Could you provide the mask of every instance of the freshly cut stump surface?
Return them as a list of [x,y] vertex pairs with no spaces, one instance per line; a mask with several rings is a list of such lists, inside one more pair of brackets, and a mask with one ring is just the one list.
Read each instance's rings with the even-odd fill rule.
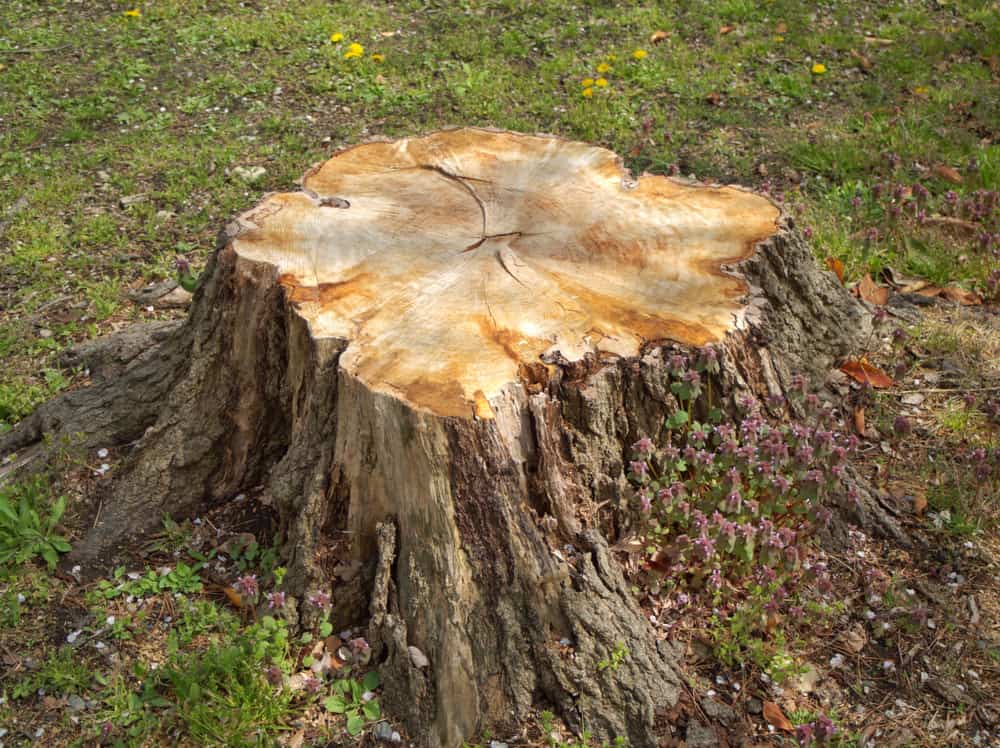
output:
[[[169,515],[190,516],[247,491],[277,514],[290,607],[309,624],[308,593],[332,592],[334,625],[367,624],[387,711],[419,746],[455,748],[484,734],[514,736],[535,709],[553,709],[570,725],[641,748],[659,745],[681,688],[676,652],[642,615],[603,532],[618,532],[630,495],[625,469],[631,443],[656,434],[676,407],[665,362],[674,348],[717,344],[722,364],[713,389],[723,406],[738,394],[781,395],[796,373],[821,377],[870,330],[869,317],[832,274],[818,269],[807,247],[772,201],[748,191],[648,175],[633,180],[611,151],[561,139],[475,129],[460,129],[343,150],[305,176],[300,192],[274,194],[226,227],[183,324],[140,327],[79,349],[72,363],[90,370],[93,383],[46,404],[0,440],[0,454],[18,453],[3,469],[24,471],[46,454],[47,435],[73,435],[85,448],[116,447],[115,465],[68,563],[103,567]],[[863,526],[881,522],[878,507],[867,497],[859,510]],[[624,648],[630,653],[614,668],[597,666]]]
[[394,142],[363,145],[341,152],[305,176],[302,192],[274,194],[241,219],[245,230],[232,244],[238,256],[274,265],[314,337],[348,340],[339,367],[369,387],[441,416],[492,418],[491,402],[510,384],[536,380],[544,363],[556,356],[573,362],[593,353],[635,357],[648,342],[668,339],[696,346],[719,340],[737,324],[746,282],[721,271],[721,265],[746,259],[758,242],[775,233],[779,210],[764,198],[737,188],[695,186],[654,175],[631,181],[614,153],[592,146],[550,138],[462,129]]

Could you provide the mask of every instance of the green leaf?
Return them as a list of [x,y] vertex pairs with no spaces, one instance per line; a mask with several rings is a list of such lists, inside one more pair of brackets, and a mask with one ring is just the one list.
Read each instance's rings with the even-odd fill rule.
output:
[[39,549],[43,558],[47,563],[50,569],[54,569],[58,562],[58,553],[50,546],[46,546]]
[[346,728],[348,733],[352,736],[356,736],[364,729],[365,721],[359,714],[354,714],[348,717]]
[[324,638],[328,636],[332,633],[333,629],[333,625],[328,621],[323,621],[319,628],[319,633],[320,637]]
[[70,544],[61,536],[51,536],[49,539],[50,544],[58,551],[62,553],[70,552],[71,548]]
[[60,496],[53,505],[47,525],[48,531],[51,532],[64,514],[66,507],[66,500],[65,496]]
[[365,718],[369,721],[373,721],[379,719],[381,715],[380,706],[378,700],[374,699],[365,703],[362,708]]
[[324,707],[330,712],[338,714],[342,714],[346,712],[347,706],[343,699],[339,696],[329,696],[324,702]]
[[674,430],[679,428],[688,422],[689,418],[687,412],[683,410],[678,410],[669,417],[666,422],[666,427],[671,430]]
[[380,686],[380,677],[378,671],[372,670],[366,674],[362,682],[363,687],[365,691],[374,691]]

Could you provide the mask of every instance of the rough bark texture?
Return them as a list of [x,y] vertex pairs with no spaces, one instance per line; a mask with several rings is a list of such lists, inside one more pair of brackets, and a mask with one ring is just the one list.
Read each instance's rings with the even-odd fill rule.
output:
[[[75,543],[73,563],[98,564],[136,537],[157,527],[164,512],[186,515],[250,489],[259,489],[280,514],[288,593],[302,599],[311,589],[331,589],[341,617],[370,615],[370,635],[386,689],[385,703],[419,745],[455,747],[490,727],[496,735],[515,727],[533,707],[554,708],[570,725],[587,727],[602,737],[624,736],[636,748],[657,745],[653,722],[678,700],[677,653],[653,636],[598,528],[599,505],[622,506],[628,493],[624,467],[630,443],[655,430],[675,407],[664,365],[673,343],[648,341],[634,356],[584,355],[574,361],[552,352],[538,360],[546,376],[524,378],[492,393],[489,418],[457,417],[418,407],[341,366],[348,339],[315,336],[294,302],[295,291],[274,265],[240,256],[233,242],[247,227],[237,222],[223,236],[183,325],[145,328],[79,355],[90,363],[94,384],[49,404],[0,441],[0,452],[19,450],[17,466],[37,452],[43,433],[81,433],[88,447],[132,443],[127,459],[103,504],[100,524]],[[820,270],[786,219],[734,272],[747,283],[746,308],[722,339],[723,369],[715,385],[726,398],[746,391],[763,397],[784,392],[795,372],[819,379],[869,331],[869,316],[830,274]],[[336,560],[361,561],[364,571],[347,582],[337,581]],[[597,668],[619,645],[630,650],[618,668]]]

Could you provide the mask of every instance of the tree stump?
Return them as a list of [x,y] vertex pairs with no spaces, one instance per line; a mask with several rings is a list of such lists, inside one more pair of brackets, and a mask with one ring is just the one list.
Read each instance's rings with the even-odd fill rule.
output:
[[[633,181],[611,151],[561,139],[471,128],[348,148],[307,173],[298,192],[273,194],[227,227],[204,275],[186,323],[138,330],[78,354],[95,383],[43,407],[0,443],[0,451],[20,450],[14,466],[36,457],[45,432],[81,433],[85,445],[134,444],[103,502],[98,524],[75,544],[73,561],[94,564],[159,524],[164,513],[187,515],[255,489],[278,510],[290,596],[327,588],[344,610],[368,602],[375,659],[384,676],[386,705],[420,745],[454,747],[488,729],[502,735],[536,707],[555,709],[568,723],[604,737],[625,736],[637,748],[658,744],[653,723],[678,699],[677,653],[651,633],[597,524],[598,506],[621,504],[628,490],[624,472],[629,444],[656,431],[676,405],[667,387],[664,360],[670,347],[715,344],[723,354],[718,393],[781,394],[795,373],[820,376],[869,329],[868,315],[831,274],[819,270],[788,219],[769,199],[746,190],[645,175]],[[359,561],[364,571],[347,584],[335,580],[337,562]],[[597,664],[623,645],[629,652],[618,667],[598,669]]]

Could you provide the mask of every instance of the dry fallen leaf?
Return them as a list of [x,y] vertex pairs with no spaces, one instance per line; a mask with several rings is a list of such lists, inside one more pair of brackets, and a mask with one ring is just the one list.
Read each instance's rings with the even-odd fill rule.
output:
[[843,283],[844,275],[844,264],[840,259],[832,257],[827,257],[826,262],[828,269],[834,272],[839,280]]
[[879,306],[883,306],[887,303],[889,296],[889,289],[879,285],[873,281],[870,274],[866,274],[856,285],[853,290],[856,296],[868,302]]
[[706,101],[714,106],[722,106],[723,98],[721,94],[715,91],[714,91],[706,96]]
[[783,22],[777,24],[774,30],[774,33],[781,35],[786,33],[788,29],[787,24]]
[[658,44],[666,40],[670,37],[670,32],[662,30],[658,30],[651,34],[649,41],[653,44]]
[[866,36],[863,41],[867,44],[877,46],[890,46],[895,42],[890,39],[876,37]]
[[764,701],[763,708],[763,715],[766,721],[777,729],[788,732],[794,732],[794,727],[784,714],[779,705],[771,701]]
[[969,237],[973,237],[981,230],[981,226],[977,223],[950,216],[932,215],[926,219],[925,225],[932,227],[941,229],[946,232],[959,236]]
[[858,50],[851,49],[850,54],[853,59],[858,62],[859,66],[866,71],[873,69],[873,64],[870,58],[864,54],[857,51]]
[[736,27],[731,25],[725,25],[719,28],[719,35],[726,35],[734,31]]
[[860,436],[864,437],[866,434],[866,425],[865,408],[860,406],[855,406],[853,413],[853,418],[856,432]]
[[914,511],[917,516],[923,516],[928,504],[926,496],[923,492],[919,492],[914,497]]
[[960,184],[964,181],[962,175],[954,168],[944,164],[938,164],[933,167],[933,172],[943,179],[953,184]]
[[860,383],[866,383],[875,388],[884,388],[891,387],[894,383],[891,377],[877,367],[870,364],[864,361],[855,359],[848,359],[839,367],[841,371]]
[[982,300],[976,293],[967,291],[958,287],[952,286],[942,288],[940,296],[963,305],[977,305],[982,304]]
[[243,602],[239,593],[232,587],[223,587],[223,591],[229,601],[236,609],[243,609]]

